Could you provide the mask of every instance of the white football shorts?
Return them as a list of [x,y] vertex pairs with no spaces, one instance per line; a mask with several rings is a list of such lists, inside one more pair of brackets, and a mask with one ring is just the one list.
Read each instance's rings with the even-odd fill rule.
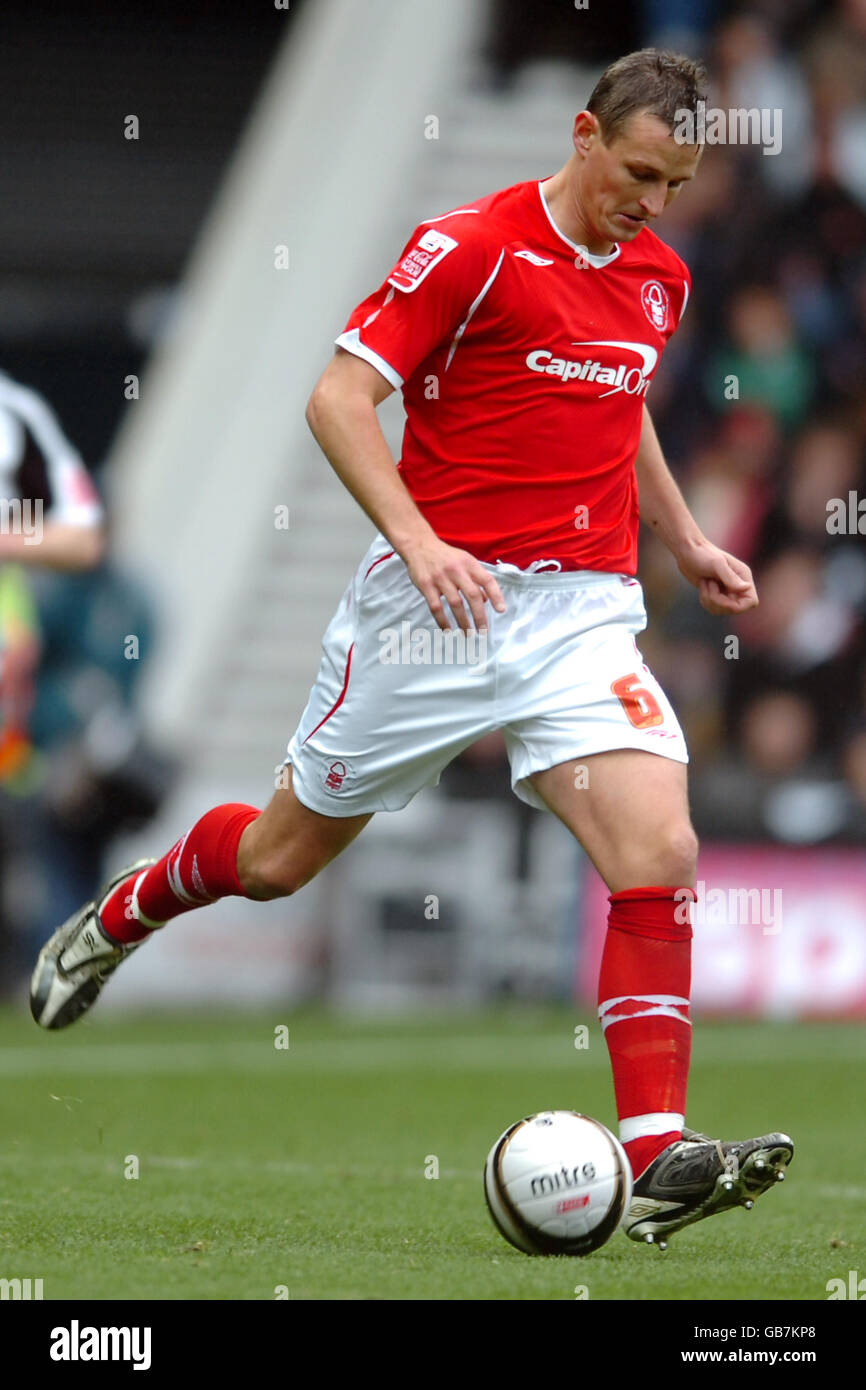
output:
[[283,763],[293,765],[292,786],[300,802],[322,814],[339,817],[403,808],[423,787],[437,785],[447,764],[482,735],[501,728],[507,745],[513,792],[534,808],[548,809],[529,782],[530,774],[591,754],[623,748],[643,749],[684,763],[689,761],[684,736],[667,698],[643,661],[634,638],[647,624],[641,584],[633,577],[596,571],[551,571],[556,562],[539,561],[527,572],[501,562],[484,566],[497,578],[507,609],[500,615],[487,603],[488,634],[442,633],[399,556],[379,534],[361,562],[323,638],[321,668]]

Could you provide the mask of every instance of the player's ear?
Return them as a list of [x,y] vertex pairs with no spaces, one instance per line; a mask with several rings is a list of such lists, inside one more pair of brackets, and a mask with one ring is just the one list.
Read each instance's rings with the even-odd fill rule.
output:
[[581,156],[586,154],[600,134],[600,125],[596,117],[591,112],[584,110],[576,115],[573,128],[573,144],[576,152]]

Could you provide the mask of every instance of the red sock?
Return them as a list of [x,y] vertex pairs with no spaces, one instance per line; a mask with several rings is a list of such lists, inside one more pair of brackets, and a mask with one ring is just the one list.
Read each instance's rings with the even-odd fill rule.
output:
[[152,930],[180,914],[211,903],[225,896],[246,896],[237,876],[236,864],[239,842],[244,829],[261,813],[259,809],[239,803],[227,803],[210,810],[152,867],[127,879],[112,892],[100,912],[102,924],[110,936],[120,942],[129,943],[141,940]]
[[599,978],[599,1015],[611,1058],[621,1139],[636,1179],[665,1147],[682,1136],[691,1045],[689,1002],[691,975],[691,944],[690,903],[694,897],[693,891],[668,887],[641,887],[611,894],[608,929]]

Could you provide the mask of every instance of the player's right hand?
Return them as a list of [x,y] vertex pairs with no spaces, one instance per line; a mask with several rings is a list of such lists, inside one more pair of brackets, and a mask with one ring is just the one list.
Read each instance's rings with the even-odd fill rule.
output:
[[488,630],[485,604],[489,601],[497,612],[505,612],[506,606],[499,585],[491,573],[468,552],[451,546],[437,539],[421,543],[404,557],[410,579],[423,595],[438,626],[443,630],[452,630],[451,613],[460,629],[468,632],[473,625],[480,632]]

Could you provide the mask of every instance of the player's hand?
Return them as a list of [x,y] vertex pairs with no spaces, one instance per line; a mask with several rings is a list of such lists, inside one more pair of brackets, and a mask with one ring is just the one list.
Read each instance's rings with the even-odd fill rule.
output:
[[758,599],[751,571],[743,561],[704,540],[677,557],[680,571],[699,591],[701,605],[713,615],[740,614],[758,605]]
[[485,631],[488,625],[484,605],[489,601],[497,612],[504,612],[506,607],[499,585],[488,569],[466,551],[451,546],[437,539],[420,544],[404,557],[410,579],[423,595],[434,618],[441,630],[452,630],[451,613],[460,629],[468,632],[473,625],[479,631]]

